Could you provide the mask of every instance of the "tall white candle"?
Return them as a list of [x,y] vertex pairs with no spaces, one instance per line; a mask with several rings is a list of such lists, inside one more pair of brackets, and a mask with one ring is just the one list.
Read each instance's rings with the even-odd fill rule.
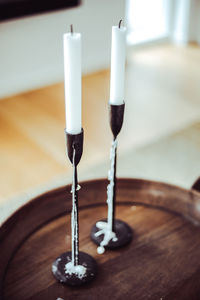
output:
[[121,22],[120,20],[119,26],[113,26],[112,29],[112,36],[111,57],[111,67],[110,88],[110,104],[117,105],[123,104],[124,100],[124,85],[125,67],[126,45],[126,27],[122,26],[120,26]]
[[66,131],[71,134],[77,134],[81,132],[81,73],[81,33],[76,33],[70,32],[72,33],[65,33],[63,37],[64,49],[64,74],[65,96],[65,103],[66,125]]

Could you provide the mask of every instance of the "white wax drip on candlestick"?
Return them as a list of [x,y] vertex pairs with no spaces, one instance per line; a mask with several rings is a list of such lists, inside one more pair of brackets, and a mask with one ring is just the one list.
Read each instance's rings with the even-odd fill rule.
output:
[[86,274],[86,267],[85,267],[82,265],[78,265],[74,266],[72,262],[70,262],[66,264],[65,267],[65,273],[70,275],[74,274],[80,279],[82,279]]
[[113,208],[113,198],[114,180],[114,169],[115,159],[117,144],[117,139],[115,139],[112,143],[110,154],[111,166],[109,171],[108,172],[108,178],[110,181],[110,182],[107,187],[107,195],[108,213],[108,222],[109,230],[112,231],[112,226]]
[[75,260],[74,253],[74,241],[77,247],[77,224],[78,220],[77,219],[77,211],[75,203],[76,199],[76,195],[75,176],[75,150],[74,148],[73,155],[73,174],[72,191],[72,208],[71,219],[72,237],[72,243],[71,241],[72,247],[72,263],[74,266],[77,265],[77,256],[75,252],[76,259]]
[[[81,187],[77,184],[76,179],[75,157],[75,148],[73,151],[73,174],[72,191],[71,189],[72,197],[72,209],[71,218],[72,238],[71,242],[72,252],[72,256],[71,261],[66,264],[65,267],[65,273],[69,275],[75,274],[79,279],[82,279],[86,274],[86,267],[83,266],[78,264],[78,218],[77,205],[75,205],[77,199],[76,198],[76,191],[80,190]],[[74,252],[74,248],[75,246],[75,250]]]
[[113,199],[114,179],[114,171],[115,159],[117,144],[117,139],[115,139],[112,143],[110,155],[111,165],[110,169],[108,173],[108,178],[110,182],[109,183],[107,187],[107,195],[108,215],[107,222],[105,222],[101,221],[96,223],[96,227],[100,230],[95,233],[95,237],[96,236],[104,235],[104,237],[100,244],[101,245],[97,248],[97,252],[100,254],[104,253],[105,249],[104,247],[108,244],[111,240],[115,242],[117,239],[115,232],[113,232],[112,224],[113,212]]

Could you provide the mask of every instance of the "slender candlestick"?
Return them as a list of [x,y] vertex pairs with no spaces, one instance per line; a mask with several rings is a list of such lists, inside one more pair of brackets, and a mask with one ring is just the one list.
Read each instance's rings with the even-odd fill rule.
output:
[[125,58],[126,52],[125,54],[126,42],[126,29],[123,25],[122,27],[121,24],[122,20],[121,19],[118,26],[113,26],[112,29],[112,36],[111,57],[111,67],[110,88],[110,104],[116,105],[120,105],[123,104],[124,100],[124,86],[125,64]]
[[74,147],[73,152],[73,173],[72,192],[72,205],[71,222],[72,240],[71,245],[72,243],[72,262],[73,266],[77,266],[79,263],[79,232],[78,213],[78,185],[77,172],[77,168],[75,162],[76,150]]
[[132,230],[125,222],[115,219],[116,190],[116,176],[117,154],[117,137],[122,127],[124,112],[124,84],[125,62],[125,46],[126,28],[121,26],[122,20],[120,20],[118,26],[113,26],[112,29],[111,72],[110,95],[110,124],[113,135],[113,140],[111,150],[111,165],[108,176],[109,182],[107,189],[107,196],[108,212],[107,219],[98,221],[92,228],[91,235],[92,240],[98,245],[97,252],[100,254],[104,253],[106,248],[113,249],[123,246],[130,242],[132,238]]
[[108,212],[107,219],[98,221],[92,228],[91,233],[91,237],[94,242],[98,245],[97,252],[100,254],[104,253],[105,249],[114,249],[125,245],[131,241],[132,237],[132,229],[124,222],[118,219],[115,219],[116,193],[116,176],[117,154],[117,137],[121,129],[123,121],[124,111],[124,103],[120,105],[110,105],[110,124],[113,135],[113,140],[111,150],[111,166],[108,175],[109,183],[107,187],[107,196]]
[[107,194],[108,212],[108,216],[107,220],[108,224],[108,229],[113,232],[114,230],[115,210],[115,204],[116,186],[116,174],[117,154],[117,139],[115,138],[113,138],[110,157],[111,162],[111,166],[108,174],[109,184],[107,188]]
[[71,232],[72,236],[71,247],[71,251],[62,254],[52,263],[52,272],[58,281],[74,286],[81,285],[90,281],[93,279],[96,273],[96,261],[89,255],[83,252],[79,252],[79,230],[78,207],[78,190],[79,190],[77,174],[77,166],[81,158],[83,149],[83,130],[81,127],[81,34],[73,32],[73,25],[70,26],[71,33],[64,34],[63,40],[64,42],[64,60],[65,82],[65,96],[66,118],[66,127],[65,134],[66,132],[67,150],[68,156],[73,167],[72,192]]
[[64,74],[65,96],[65,103],[66,125],[66,129],[68,133],[72,134],[76,134],[80,133],[82,128],[81,123],[81,33],[74,33],[72,24],[70,28],[71,33],[66,33],[63,35],[64,55]]

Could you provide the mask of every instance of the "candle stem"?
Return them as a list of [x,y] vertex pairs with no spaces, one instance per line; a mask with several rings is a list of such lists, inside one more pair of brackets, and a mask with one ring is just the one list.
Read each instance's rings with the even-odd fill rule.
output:
[[117,156],[117,138],[114,137],[113,140],[111,150],[111,165],[110,170],[108,175],[108,179],[110,180],[108,187],[107,186],[108,192],[107,191],[108,195],[107,201],[108,205],[108,218],[107,223],[108,221],[108,227],[110,231],[114,232],[115,230],[114,225],[115,215],[115,211],[116,187],[116,174]]
[[73,34],[73,24],[71,24],[70,27],[71,34]]
[[75,163],[75,159],[76,151],[75,147],[73,145],[73,173],[72,192],[72,207],[71,220],[72,248],[72,262],[74,266],[77,266],[79,263],[79,235],[78,216],[78,187],[77,172],[77,168]]

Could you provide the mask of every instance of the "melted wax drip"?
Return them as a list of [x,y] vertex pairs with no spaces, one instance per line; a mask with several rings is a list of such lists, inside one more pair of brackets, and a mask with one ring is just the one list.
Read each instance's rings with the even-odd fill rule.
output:
[[113,207],[113,199],[114,179],[114,171],[115,157],[117,145],[117,140],[115,139],[112,143],[111,151],[110,154],[111,166],[109,171],[108,174],[109,183],[107,187],[107,195],[108,215],[107,222],[103,222],[101,221],[96,223],[96,227],[100,230],[95,233],[95,237],[96,236],[104,235],[104,237],[100,244],[100,245],[97,249],[97,253],[101,254],[105,252],[105,248],[104,248],[111,240],[115,242],[117,239],[115,232],[112,231],[112,227]]
[[[74,266],[77,265],[78,249],[77,251],[78,239],[78,225],[77,212],[77,208],[75,204],[76,200],[76,188],[78,188],[74,185],[76,185],[75,175],[76,177],[75,171],[76,173],[75,166],[75,150],[74,148],[73,155],[73,173],[72,192],[72,208],[71,219],[72,237],[72,263]],[[76,246],[75,249],[75,258],[74,255],[74,241]]]
[[80,279],[82,279],[86,274],[86,267],[85,267],[82,265],[73,265],[73,263],[72,262],[68,262],[65,266],[65,273],[70,275],[74,274]]
[[[65,273],[69,275],[75,274],[79,279],[81,279],[85,276],[86,272],[86,268],[82,265],[78,265],[78,221],[77,206],[75,205],[76,199],[76,191],[80,190],[81,186],[76,183],[76,179],[75,156],[75,150],[74,148],[73,155],[73,174],[72,191],[71,189],[72,197],[72,209],[71,218],[72,238],[72,242],[71,240],[72,248],[72,260],[65,265]],[[74,250],[74,246],[75,248],[75,253]]]

